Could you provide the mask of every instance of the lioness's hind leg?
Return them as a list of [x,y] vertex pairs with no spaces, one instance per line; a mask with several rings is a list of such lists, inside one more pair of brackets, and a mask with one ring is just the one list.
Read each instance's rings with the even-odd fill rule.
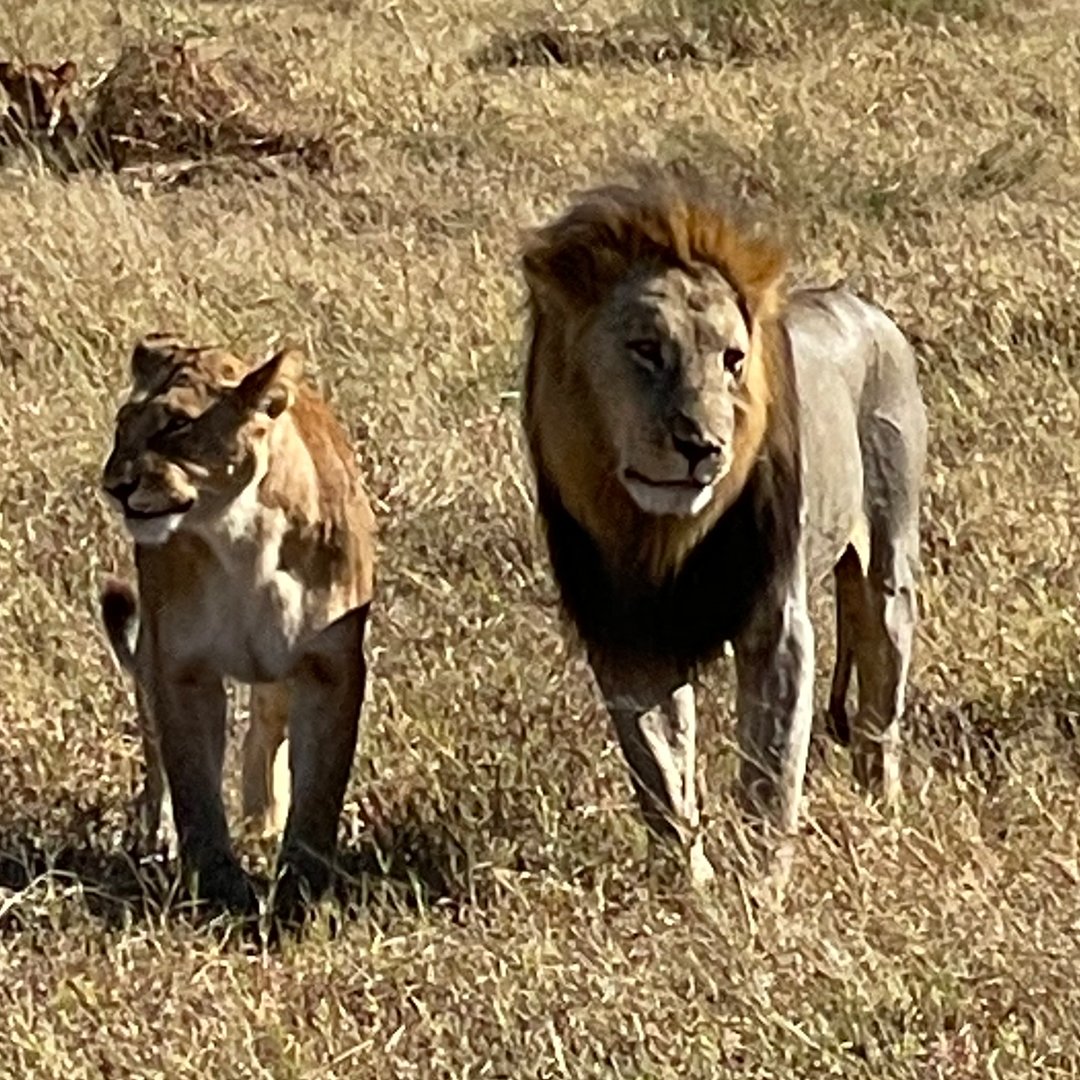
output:
[[170,856],[177,854],[178,844],[172,817],[172,808],[162,760],[159,740],[153,716],[141,685],[136,680],[135,691],[139,732],[144,758],[144,781],[135,805],[136,823],[136,847],[142,851],[154,852],[163,847]]
[[863,608],[856,660],[858,676],[859,707],[852,733],[852,756],[856,780],[889,804],[899,795],[900,719],[904,709],[906,685],[916,627],[916,593],[914,579],[905,552],[897,550],[883,573],[873,569],[866,582],[866,602]]
[[289,772],[286,733],[289,710],[289,692],[286,684],[254,684],[251,689],[250,718],[243,748],[242,783],[242,806],[245,819],[263,837],[278,836],[284,828],[289,806]]

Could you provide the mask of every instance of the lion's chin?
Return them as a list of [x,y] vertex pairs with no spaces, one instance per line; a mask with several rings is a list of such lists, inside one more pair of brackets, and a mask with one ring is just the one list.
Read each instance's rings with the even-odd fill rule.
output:
[[701,485],[691,482],[657,483],[624,473],[622,477],[623,485],[636,505],[645,513],[656,516],[693,517],[702,512],[711,502],[715,489],[715,483]]
[[147,518],[125,517],[125,527],[135,543],[144,546],[160,546],[166,543],[178,529],[185,516],[184,512],[164,514]]

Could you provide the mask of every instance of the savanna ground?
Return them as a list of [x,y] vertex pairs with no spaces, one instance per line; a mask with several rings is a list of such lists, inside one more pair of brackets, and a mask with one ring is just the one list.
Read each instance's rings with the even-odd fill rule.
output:
[[[0,686],[0,1076],[533,1077],[1044,1077],[1080,1075],[1080,755],[1077,750],[1080,475],[1080,291],[1080,19],[1066,2],[848,0],[700,2],[691,8],[602,0],[561,11],[520,0],[161,2],[4,0],[0,55],[79,60],[91,82],[129,41],[197,34],[233,44],[280,77],[264,107],[332,138],[333,168],[221,169],[183,184],[96,173],[63,180],[17,154],[0,171]],[[847,279],[886,306],[916,342],[933,431],[925,501],[923,618],[911,690],[904,804],[892,818],[861,802],[840,752],[816,760],[792,889],[776,909],[748,903],[727,829],[731,714],[722,673],[707,696],[711,831],[721,880],[710,896],[695,896],[650,873],[624,770],[578,650],[565,645],[532,513],[517,424],[522,288],[513,263],[521,228],[555,212],[572,192],[645,157],[690,159],[779,223],[795,248],[797,279]],[[352,432],[380,514],[381,564],[369,693],[344,830],[348,886],[305,938],[264,950],[224,922],[192,919],[160,864],[133,865],[123,844],[140,763],[129,690],[109,661],[94,613],[102,575],[130,567],[126,546],[95,490],[132,339],[157,328],[261,349],[275,332],[297,335]],[[823,668],[829,657],[830,610],[819,604]]]

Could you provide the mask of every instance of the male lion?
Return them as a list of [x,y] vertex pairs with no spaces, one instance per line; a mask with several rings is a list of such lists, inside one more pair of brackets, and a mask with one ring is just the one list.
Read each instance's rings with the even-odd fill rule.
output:
[[[898,732],[916,617],[918,491],[925,457],[926,421],[911,350],[899,330],[880,310],[840,287],[782,292],[783,255],[777,247],[739,228],[696,180],[674,172],[592,191],[558,219],[534,232],[522,256],[532,315],[523,414],[548,547],[564,607],[581,635],[617,732],[646,821],[656,834],[688,844],[692,876],[702,881],[713,874],[701,848],[696,780],[694,672],[732,643],[736,661],[740,794],[751,819],[791,834],[797,823],[812,717],[813,639],[807,612],[807,586],[833,570],[838,594],[838,656],[829,704],[833,734],[851,744],[856,778],[889,800],[898,791]],[[859,707],[849,727],[845,703],[853,666],[858,675]]]
[[170,791],[182,862],[203,897],[235,910],[252,911],[258,900],[231,847],[221,794],[227,677],[258,685],[245,753],[244,794],[247,811],[276,819],[284,799],[273,785],[274,759],[287,730],[292,790],[279,860],[278,910],[292,909],[305,892],[315,898],[328,884],[342,803],[354,753],[366,675],[363,640],[373,586],[373,517],[345,434],[322,399],[301,380],[299,353],[286,349],[255,367],[218,348],[189,348],[159,334],[138,342],[132,355],[132,390],[117,414],[115,442],[103,472],[103,488],[121,511],[135,547],[140,603],[125,586],[107,586],[102,599],[104,621],[119,659],[135,670],[148,768],[147,803],[160,802],[158,750]]

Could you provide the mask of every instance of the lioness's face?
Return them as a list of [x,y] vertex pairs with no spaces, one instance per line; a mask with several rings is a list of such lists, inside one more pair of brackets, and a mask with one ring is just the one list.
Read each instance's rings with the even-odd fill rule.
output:
[[180,528],[206,526],[222,513],[256,476],[270,426],[292,401],[287,384],[278,378],[285,353],[250,371],[238,358],[219,350],[186,348],[166,339],[153,338],[137,344],[132,360],[133,388],[117,413],[114,445],[103,469],[102,487],[123,515],[126,527],[137,544],[162,545]]
[[710,268],[695,273],[669,268],[629,280],[616,288],[597,314],[581,343],[589,360],[585,365],[608,442],[615,450],[618,478],[639,508],[650,514],[686,517],[700,513],[709,504],[717,484],[732,467],[735,440],[746,405],[745,386],[751,347],[750,328],[734,290],[718,272]]
[[9,126],[26,136],[71,137],[77,134],[78,126],[71,112],[68,96],[77,74],[76,65],[70,60],[52,69],[38,64],[29,64],[24,67],[8,62],[0,62],[0,84],[7,99],[6,118]]

